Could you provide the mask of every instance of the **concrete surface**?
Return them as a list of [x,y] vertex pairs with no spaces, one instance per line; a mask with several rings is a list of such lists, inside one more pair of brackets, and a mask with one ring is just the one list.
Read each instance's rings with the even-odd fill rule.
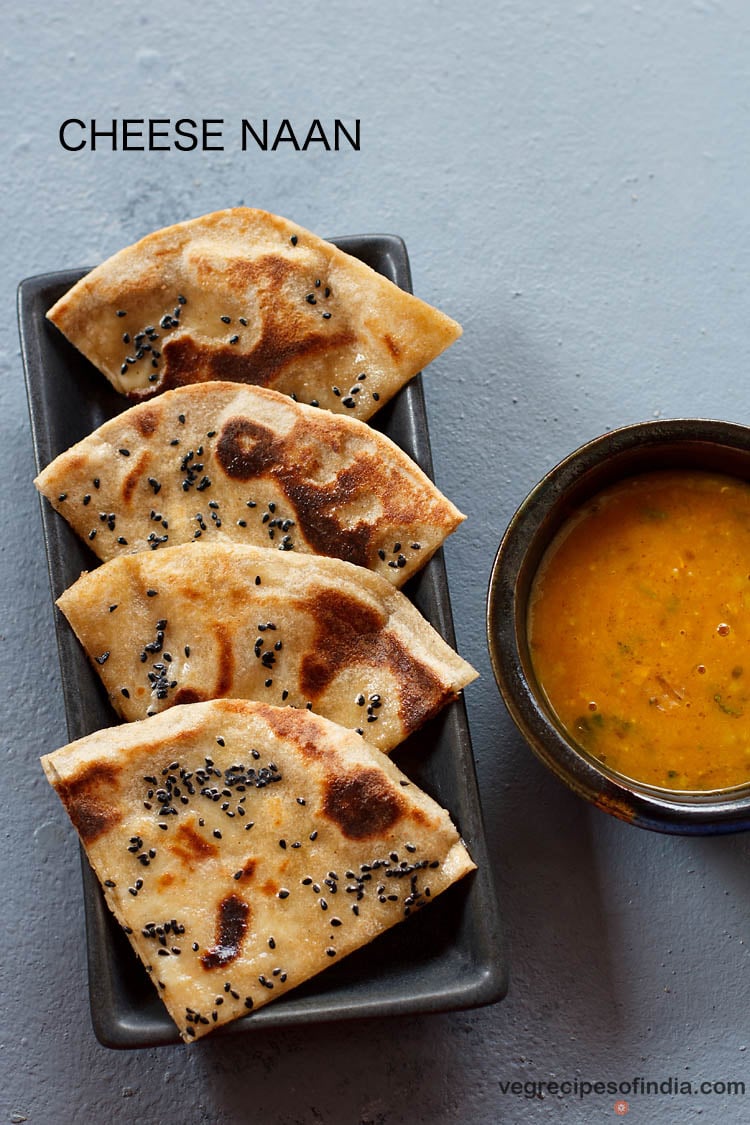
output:
[[[745,1081],[750,1003],[748,838],[665,838],[625,826],[582,804],[537,764],[508,720],[492,681],[484,639],[484,592],[499,533],[530,486],[562,455],[610,426],[660,416],[701,415],[747,422],[750,411],[748,308],[750,137],[750,7],[741,0],[664,0],[659,4],[574,0],[382,3],[133,4],[2,0],[0,213],[3,223],[0,414],[4,773],[0,1065],[0,1123],[261,1123],[301,1125],[608,1121],[617,1119],[614,1095],[503,1094],[510,1081]],[[510,943],[511,985],[507,1001],[488,1010],[394,1022],[348,1023],[157,1051],[112,1053],[95,1042],[89,1022],[78,857],[70,830],[36,760],[66,740],[13,304],[16,284],[24,275],[95,262],[159,225],[241,202],[276,210],[325,235],[383,231],[401,233],[410,251],[416,291],[462,320],[466,335],[425,377],[438,483],[471,518],[446,549],[460,649],[483,673],[467,697],[490,843]],[[71,116],[361,118],[361,152],[66,153],[56,141],[60,120]],[[626,1096],[630,1121],[734,1123],[750,1120],[749,1094]]]

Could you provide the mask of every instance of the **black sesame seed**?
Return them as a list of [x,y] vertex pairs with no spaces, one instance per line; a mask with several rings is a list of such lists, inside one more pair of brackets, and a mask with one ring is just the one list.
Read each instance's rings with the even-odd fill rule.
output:
[[121,455],[126,457],[130,456],[130,452],[128,449],[124,448],[120,448],[118,451]]
[[282,888],[278,893],[278,899],[286,899],[289,895],[289,890]]
[[126,311],[121,309],[116,311],[116,316],[119,317],[123,317],[127,315]]

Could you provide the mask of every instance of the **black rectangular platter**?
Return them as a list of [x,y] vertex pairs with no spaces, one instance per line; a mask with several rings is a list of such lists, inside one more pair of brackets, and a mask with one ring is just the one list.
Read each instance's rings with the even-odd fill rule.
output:
[[[462,697],[394,752],[394,760],[416,783],[449,810],[479,869],[443,894],[432,905],[273,1004],[217,1030],[217,1036],[355,1017],[376,1017],[474,1007],[502,999],[506,988],[506,971],[497,903],[485,841],[466,711]],[[53,303],[88,271],[79,268],[23,280],[19,289],[19,321],[35,457],[38,472],[63,451],[129,405],[44,316]],[[139,962],[106,905],[96,879],[82,851],[91,1010],[95,1033],[102,1044],[120,1049],[179,1043],[178,1033]],[[62,614],[54,610],[69,741],[117,722],[97,676]],[[373,424],[391,438],[432,477],[432,464],[421,376],[417,377],[374,417]],[[42,521],[53,600],[97,560],[55,511],[42,500]],[[442,551],[437,553],[403,591],[450,644],[456,645]],[[409,261],[403,240],[389,234],[332,239],[340,248],[362,260],[406,290],[411,291]]]

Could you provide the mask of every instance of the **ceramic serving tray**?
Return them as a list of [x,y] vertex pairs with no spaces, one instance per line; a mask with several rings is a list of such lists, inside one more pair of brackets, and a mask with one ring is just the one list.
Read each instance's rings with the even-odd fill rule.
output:
[[[505,995],[506,976],[497,905],[485,841],[466,711],[462,697],[395,751],[392,757],[413,781],[449,810],[479,869],[443,894],[432,905],[273,1004],[219,1029],[216,1036],[353,1017],[374,1017],[465,1008],[493,1002]],[[19,288],[19,320],[35,457],[38,472],[61,452],[130,405],[44,317],[51,305],[88,271],[76,269],[29,278]],[[141,965],[107,907],[85,854],[81,851],[92,1019],[97,1037],[105,1045],[122,1049],[179,1043],[178,1033]],[[54,610],[69,741],[117,722],[100,682],[62,614]],[[372,421],[432,476],[432,466],[422,384],[418,375]],[[42,522],[53,601],[85,570],[99,565],[96,558],[46,502],[42,501]],[[403,589],[431,624],[455,647],[455,639],[442,551]],[[341,249],[357,257],[405,289],[412,291],[405,243],[396,236],[372,235],[333,239]]]

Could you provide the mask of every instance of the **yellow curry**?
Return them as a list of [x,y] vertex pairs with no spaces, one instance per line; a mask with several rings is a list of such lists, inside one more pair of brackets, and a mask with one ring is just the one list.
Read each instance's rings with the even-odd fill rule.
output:
[[554,712],[571,738],[590,755],[629,778],[665,788],[703,790],[723,788],[750,781],[750,484],[730,477],[690,470],[657,471],[630,478],[599,493],[564,526],[546,553],[532,587],[528,623],[531,655],[536,675]]

